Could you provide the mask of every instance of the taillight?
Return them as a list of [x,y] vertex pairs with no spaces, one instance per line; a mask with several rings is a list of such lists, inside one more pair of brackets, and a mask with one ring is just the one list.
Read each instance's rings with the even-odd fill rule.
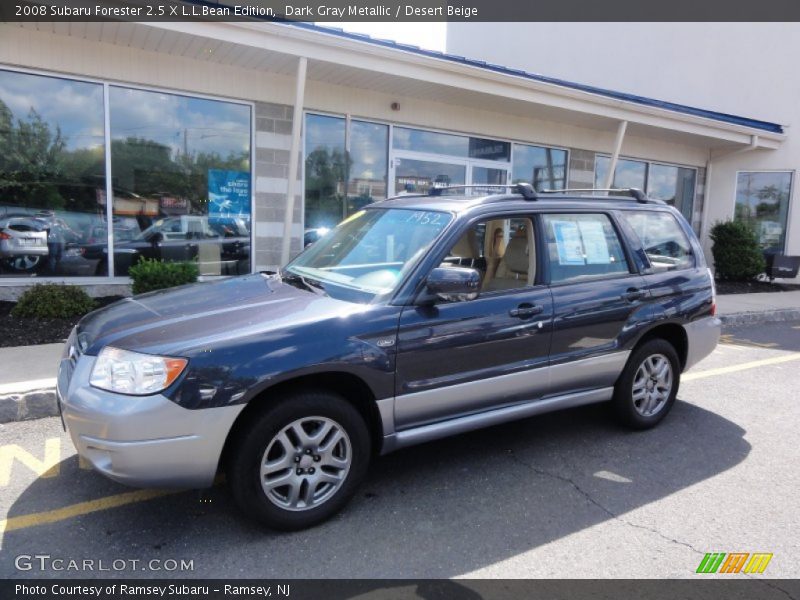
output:
[[0,240],[7,240],[11,239],[11,236],[8,234],[2,231],[0,231]]

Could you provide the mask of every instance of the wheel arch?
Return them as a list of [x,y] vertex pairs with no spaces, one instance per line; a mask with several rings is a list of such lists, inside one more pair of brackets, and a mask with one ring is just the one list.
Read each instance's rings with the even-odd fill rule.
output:
[[687,363],[688,351],[688,337],[685,328],[680,323],[672,322],[667,322],[656,325],[648,330],[642,335],[638,339],[632,350],[634,350],[648,341],[654,339],[663,339],[668,342],[674,347],[680,362],[681,373],[685,368]]
[[373,454],[379,454],[383,440],[383,427],[375,396],[371,389],[364,380],[354,374],[340,371],[330,371],[302,375],[278,382],[262,390],[248,402],[236,419],[226,438],[220,458],[220,468],[224,466],[227,456],[234,441],[251,419],[252,415],[266,409],[278,398],[286,394],[300,390],[313,390],[333,392],[338,394],[355,407],[365,420],[371,436]]

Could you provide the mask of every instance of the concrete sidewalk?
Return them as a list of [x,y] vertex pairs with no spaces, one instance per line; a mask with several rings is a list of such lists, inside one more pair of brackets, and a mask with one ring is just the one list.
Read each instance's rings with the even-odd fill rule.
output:
[[[58,414],[55,399],[55,379],[58,362],[61,355],[63,344],[47,344],[47,345],[0,348],[0,423],[39,418]],[[717,298],[717,313],[725,325],[734,325],[795,320],[800,319],[800,291],[784,292],[722,295]]]
[[717,295],[717,313],[724,323],[729,325],[768,322],[786,321],[800,319],[800,291],[783,292],[738,294]]

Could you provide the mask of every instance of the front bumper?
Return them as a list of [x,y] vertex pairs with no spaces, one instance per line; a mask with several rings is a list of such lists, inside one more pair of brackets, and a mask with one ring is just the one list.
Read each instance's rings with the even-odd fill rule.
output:
[[181,407],[160,394],[148,396],[127,396],[91,387],[88,382],[96,357],[84,355],[77,359],[63,358],[59,367],[57,394],[64,423],[79,454],[97,470],[113,480],[132,486],[151,487],[203,488],[213,483],[226,437],[244,405],[217,408],[190,410]]
[[25,256],[46,256],[49,254],[49,250],[47,246],[20,246],[16,245],[0,245],[0,258],[13,258]]

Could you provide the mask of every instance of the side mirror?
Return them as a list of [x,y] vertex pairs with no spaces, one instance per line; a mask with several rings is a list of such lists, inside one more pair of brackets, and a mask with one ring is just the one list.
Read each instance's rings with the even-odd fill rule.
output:
[[156,232],[151,235],[150,240],[149,240],[152,245],[156,245],[162,243],[164,239],[164,234],[160,232]]
[[462,267],[437,267],[432,270],[426,281],[426,285],[428,292],[443,300],[450,301],[462,301],[471,300],[477,297],[480,289],[481,281],[480,272],[475,269]]

